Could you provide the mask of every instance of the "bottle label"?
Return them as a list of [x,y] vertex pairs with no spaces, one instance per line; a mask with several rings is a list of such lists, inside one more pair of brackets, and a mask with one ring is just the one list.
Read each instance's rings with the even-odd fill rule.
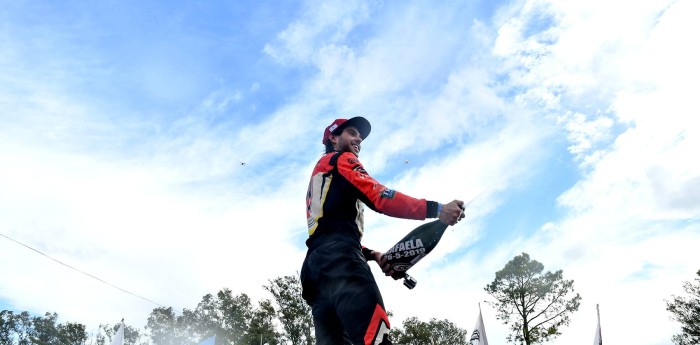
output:
[[424,247],[422,240],[419,238],[414,238],[416,239],[411,239],[407,241],[397,243],[396,245],[387,252],[387,254],[392,253],[403,251],[419,249]]
[[427,251],[421,239],[419,238],[416,238],[398,243],[388,251],[385,255],[391,265],[393,270],[397,272],[404,272],[411,268],[417,262],[427,255]]

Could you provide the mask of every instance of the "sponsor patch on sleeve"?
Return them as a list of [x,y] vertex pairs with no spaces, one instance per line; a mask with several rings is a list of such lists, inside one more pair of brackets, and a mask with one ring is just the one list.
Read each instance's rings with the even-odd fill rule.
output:
[[367,174],[367,172],[362,166],[358,165],[353,168],[353,170],[359,172],[363,174]]
[[384,189],[381,194],[381,198],[394,198],[395,195],[395,191],[387,188],[388,189]]

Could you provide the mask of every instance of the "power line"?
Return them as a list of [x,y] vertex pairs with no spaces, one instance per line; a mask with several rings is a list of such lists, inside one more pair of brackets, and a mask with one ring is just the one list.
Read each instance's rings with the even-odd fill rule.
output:
[[4,234],[0,233],[0,237],[1,236],[5,238],[37,253],[60,264],[94,279],[104,284],[128,294],[139,298],[154,304],[160,307],[165,307],[165,306],[137,294],[133,293],[115,285],[93,275],[76,268],[58,260],[38,250],[16,240]]

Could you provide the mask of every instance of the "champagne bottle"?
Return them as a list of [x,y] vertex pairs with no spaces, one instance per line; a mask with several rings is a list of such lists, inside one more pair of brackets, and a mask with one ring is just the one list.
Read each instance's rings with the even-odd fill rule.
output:
[[444,233],[448,225],[437,220],[420,225],[410,232],[387,251],[384,255],[395,273],[391,276],[396,279],[404,278],[404,284],[408,289],[413,289],[418,282],[405,272],[412,267],[434,249]]

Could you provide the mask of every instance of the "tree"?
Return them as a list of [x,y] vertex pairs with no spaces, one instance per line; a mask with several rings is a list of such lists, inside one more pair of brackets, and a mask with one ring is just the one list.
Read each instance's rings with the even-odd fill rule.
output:
[[240,344],[247,335],[252,315],[252,304],[248,295],[244,293],[234,297],[230,289],[221,289],[215,297],[209,294],[205,295],[195,310],[193,315],[190,315],[188,324],[195,327],[190,327],[193,333],[203,338],[205,338],[215,334],[218,342],[226,342],[232,344]]
[[12,311],[4,310],[0,312],[0,344],[11,344],[11,340],[14,333],[16,333],[16,327],[14,318],[14,314]]
[[278,307],[277,314],[285,332],[283,336],[290,341],[292,345],[311,345],[315,343],[313,335],[313,320],[311,314],[311,309],[302,297],[302,292],[301,283],[297,275],[280,277],[268,282],[269,284],[263,287],[271,293]]
[[13,315],[17,342],[16,345],[27,345],[32,344],[31,337],[34,333],[32,324],[32,320],[30,315],[26,310],[18,314]]
[[60,344],[83,344],[87,341],[88,337],[86,330],[86,326],[78,323],[67,322],[62,324],[58,325],[57,329],[58,331],[58,339]]
[[55,344],[70,345],[76,345],[83,344],[88,338],[84,325],[80,324],[67,322],[62,324],[57,324],[58,315],[55,313],[45,313],[44,317],[38,316],[32,317],[27,311],[16,314],[11,311],[3,310],[0,314],[0,344],[12,344],[23,345],[27,344],[40,345],[51,345]]
[[578,310],[581,298],[577,292],[574,296],[573,280],[563,280],[562,270],[543,273],[544,266],[535,260],[531,260],[527,252],[515,257],[501,270],[496,273],[496,279],[485,287],[486,292],[496,299],[496,302],[486,302],[497,309],[497,318],[510,325],[511,333],[506,339],[510,342],[529,345],[539,343],[556,338],[561,332],[561,328],[569,324],[570,320],[569,315]]
[[229,289],[224,289],[218,293],[219,307],[222,313],[223,329],[228,331],[231,344],[240,344],[247,336],[250,326],[253,310],[250,297],[244,293],[234,297]]
[[55,313],[45,313],[45,317],[36,316],[32,318],[31,327],[30,338],[33,344],[42,345],[47,345],[57,343],[58,331],[56,327],[56,321],[59,316]]
[[[117,332],[122,323],[118,323],[113,325],[107,324],[100,324],[98,327],[98,332],[95,337],[95,345],[106,345],[111,343],[111,341]],[[148,342],[141,333],[136,328],[124,323],[124,345],[146,345]]]
[[252,316],[247,338],[242,344],[249,345],[257,345],[263,343],[270,345],[279,345],[281,333],[277,332],[274,323],[276,315],[276,311],[271,300],[267,299],[259,302],[259,306],[254,311]]
[[[195,340],[190,338],[183,329],[185,328],[183,322],[185,317],[178,317],[174,312],[172,307],[158,307],[153,310],[149,316],[145,327],[150,333],[151,342],[155,345],[189,345],[196,342]],[[183,314],[189,311],[185,309]]]
[[253,309],[250,297],[244,293],[234,296],[230,289],[222,289],[215,296],[211,294],[205,295],[194,310],[184,309],[182,315],[176,315],[172,308],[157,308],[153,310],[147,321],[146,329],[150,331],[151,342],[155,345],[192,345],[215,334],[217,345],[240,344],[258,345],[263,338],[267,344],[274,345],[279,344],[279,335],[275,329],[275,310],[269,300],[262,301],[258,309]]
[[700,270],[698,270],[695,280],[698,285],[694,285],[689,282],[684,282],[683,286],[686,293],[690,294],[690,297],[686,298],[674,295],[672,301],[666,301],[667,305],[667,310],[673,314],[673,319],[681,323],[681,333],[673,336],[672,339],[675,344],[682,345],[700,344]]
[[33,332],[31,318],[28,312],[23,312],[19,314],[7,310],[3,310],[0,314],[0,344],[31,344],[30,336]]
[[467,334],[467,330],[458,327],[448,320],[438,320],[433,318],[428,322],[424,322],[415,317],[412,317],[403,321],[403,328],[392,329],[391,336],[394,343],[406,345],[441,345],[445,344],[454,345],[468,345]]

